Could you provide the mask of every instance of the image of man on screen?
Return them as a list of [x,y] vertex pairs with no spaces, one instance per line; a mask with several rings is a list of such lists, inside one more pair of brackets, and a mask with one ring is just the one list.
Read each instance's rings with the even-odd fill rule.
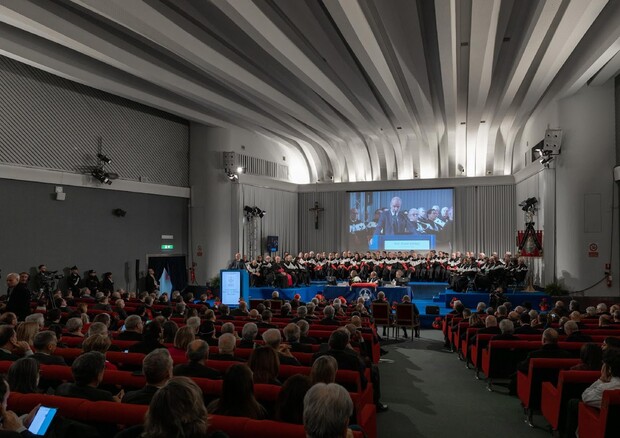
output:
[[390,209],[382,213],[376,228],[375,227],[374,235],[384,234],[385,235],[391,235],[406,234],[408,227],[407,228],[408,222],[407,217],[400,211],[402,203],[401,199],[398,197],[392,197],[390,204]]

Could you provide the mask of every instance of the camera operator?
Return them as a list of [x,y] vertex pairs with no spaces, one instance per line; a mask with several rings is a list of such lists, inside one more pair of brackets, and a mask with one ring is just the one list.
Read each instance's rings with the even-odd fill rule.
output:
[[7,293],[8,300],[7,302],[6,311],[15,313],[19,321],[23,321],[30,313],[30,293],[27,287],[19,281],[20,277],[17,273],[11,273],[7,275],[6,280],[8,288]]
[[87,278],[85,280],[85,287],[89,289],[91,291],[92,295],[95,295],[99,288],[99,280],[97,276],[97,272],[94,270],[90,270],[89,269]]
[[79,270],[77,266],[72,266],[70,269],[70,274],[68,280],[68,284],[74,296],[78,296],[82,281],[81,277],[79,274]]
[[38,292],[44,290],[50,279],[50,275],[47,271],[47,266],[43,264],[38,266],[38,271],[35,277],[35,291]]

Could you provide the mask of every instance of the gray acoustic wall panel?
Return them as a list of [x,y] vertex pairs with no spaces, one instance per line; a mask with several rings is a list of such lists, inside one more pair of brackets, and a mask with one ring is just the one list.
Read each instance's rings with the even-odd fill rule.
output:
[[118,174],[123,179],[175,186],[188,187],[189,126],[187,121],[148,107],[95,89],[72,82],[7,58],[0,56],[0,163],[11,164],[80,173],[86,172],[90,167],[97,164],[98,138],[102,138],[103,152],[113,160],[107,169]]
[[[161,254],[161,244],[174,244],[173,254],[187,254],[187,199],[171,197],[67,186],[63,187],[66,197],[65,201],[54,201],[54,185],[20,181],[0,179],[0,205],[4,206],[0,221],[0,267],[3,279],[9,271],[34,271],[37,265],[45,262],[50,270],[64,270],[76,264],[82,272],[94,268],[100,274],[107,271],[112,271],[116,286],[135,291],[135,259],[140,260],[141,271],[145,269],[147,254]],[[125,217],[117,217],[112,213],[117,207],[127,212]],[[161,235],[174,235],[173,240],[162,240]]]

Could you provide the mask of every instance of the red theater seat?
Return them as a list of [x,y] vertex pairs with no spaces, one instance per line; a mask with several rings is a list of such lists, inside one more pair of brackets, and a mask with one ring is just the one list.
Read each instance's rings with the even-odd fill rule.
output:
[[620,390],[604,391],[600,410],[586,405],[582,402],[579,405],[578,431],[581,438],[617,438],[620,434]]

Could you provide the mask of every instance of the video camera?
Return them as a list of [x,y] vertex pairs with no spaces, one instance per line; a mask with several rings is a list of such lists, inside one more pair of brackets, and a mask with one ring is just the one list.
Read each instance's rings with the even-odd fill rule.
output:
[[49,281],[56,280],[64,278],[64,274],[58,274],[58,271],[49,271],[45,272],[40,272],[42,280],[46,281]]

